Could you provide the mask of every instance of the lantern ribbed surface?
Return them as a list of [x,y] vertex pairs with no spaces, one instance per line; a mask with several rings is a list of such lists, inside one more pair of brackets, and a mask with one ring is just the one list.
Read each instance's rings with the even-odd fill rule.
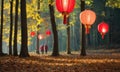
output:
[[104,35],[109,31],[109,25],[105,22],[101,22],[98,26],[98,33],[99,31],[102,36],[102,39],[104,39]]
[[85,10],[81,12],[80,15],[80,19],[81,23],[88,25],[90,25],[94,24],[94,23],[96,19],[96,15],[94,11],[90,10]]
[[59,12],[63,13],[64,12],[69,13],[73,11],[75,4],[75,0],[56,0],[56,7]]
[[96,19],[96,15],[94,11],[86,9],[87,10],[82,11],[80,14],[80,20],[82,24],[84,24],[86,30],[86,34],[89,34],[92,23],[93,25]]
[[73,11],[75,4],[75,0],[56,0],[56,7],[59,12],[62,13],[62,14],[64,18],[63,23],[66,24],[67,22],[67,18],[69,15],[69,13]]
[[98,26],[98,31],[101,33],[107,33],[109,29],[109,25],[107,23],[103,22],[101,22]]

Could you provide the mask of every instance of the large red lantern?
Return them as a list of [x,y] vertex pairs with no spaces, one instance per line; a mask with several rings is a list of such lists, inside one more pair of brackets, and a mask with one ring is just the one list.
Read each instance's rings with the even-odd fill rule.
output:
[[51,31],[50,30],[46,30],[46,35],[49,35],[47,36],[51,35]]
[[102,36],[102,39],[104,39],[104,35],[109,31],[109,25],[107,23],[103,22],[101,22],[98,26],[98,30]]
[[35,36],[35,31],[31,31],[33,32],[30,32],[30,36],[33,37]]
[[67,18],[70,12],[72,12],[74,8],[75,4],[75,0],[56,0],[56,6],[59,12],[63,14],[64,18],[64,22],[62,23],[66,24],[67,22]]
[[94,11],[90,10],[85,10],[81,12],[80,15],[80,20],[82,24],[84,24],[86,30],[86,34],[89,34],[89,28],[90,30],[92,23],[93,25],[96,19],[96,15]]

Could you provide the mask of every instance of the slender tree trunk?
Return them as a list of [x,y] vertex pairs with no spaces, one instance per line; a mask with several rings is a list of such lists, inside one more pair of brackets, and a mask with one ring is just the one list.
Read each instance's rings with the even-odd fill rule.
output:
[[[67,37],[68,35],[67,40],[67,54],[71,54],[70,43],[70,27],[69,27],[67,29]],[[67,22],[68,20],[68,24],[66,25],[70,26],[69,25],[69,16]]]
[[74,27],[75,26],[71,27],[71,29],[72,41],[71,40],[72,44],[72,48],[75,48],[76,50],[75,45],[75,38],[74,34],[75,36],[74,31]]
[[27,20],[26,16],[27,18],[26,13],[26,0],[21,0],[20,5],[21,3],[21,46],[20,57],[29,57],[28,48],[28,42],[27,44],[28,40],[27,29]]
[[16,0],[15,13],[15,18],[14,31],[14,42],[13,51],[13,55],[16,56],[18,55],[17,50],[17,38],[18,26],[18,12],[19,0]]
[[[39,50],[39,39],[38,38],[39,32],[38,30],[37,32],[37,36],[36,34],[37,42],[37,46],[36,53],[39,54],[40,53]],[[38,0],[38,13],[40,16],[40,0]],[[40,27],[38,24],[37,28],[39,31],[39,26]]]
[[[58,56],[59,55],[58,42],[58,36],[56,26],[55,18],[54,13],[54,9],[53,5],[49,4],[50,17],[52,26],[53,35],[54,39],[54,43],[53,48],[52,56]],[[53,1],[54,0],[51,0],[51,4]]]
[[[81,38],[80,37],[81,42],[81,54],[79,55],[86,56],[86,49],[85,48],[86,44],[86,40],[85,35],[86,37],[85,33],[85,29],[83,24],[80,24],[81,30],[80,28],[81,33],[80,31],[81,36],[80,34]],[[84,0],[80,0],[81,2],[81,10],[82,12],[85,8],[85,1]]]
[[2,48],[2,40],[3,28],[3,12],[4,4],[4,0],[1,0],[1,21],[0,34],[0,55],[3,55]]
[[9,55],[12,55],[12,37],[13,25],[13,0],[10,0],[10,28],[9,41]]
[[39,31],[37,31],[37,37],[36,35],[37,41],[36,45],[37,43],[36,53],[39,54],[40,54],[39,49],[39,38],[38,40]]

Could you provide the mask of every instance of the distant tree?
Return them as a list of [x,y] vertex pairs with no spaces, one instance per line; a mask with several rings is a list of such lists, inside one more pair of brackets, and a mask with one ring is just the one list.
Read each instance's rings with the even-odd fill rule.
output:
[[14,31],[14,40],[13,51],[13,55],[16,56],[18,55],[17,50],[17,39],[18,27],[18,12],[19,0],[16,0],[15,11],[15,18]]
[[[80,24],[80,28],[81,26],[80,30],[81,31],[80,34],[81,39],[80,37],[81,43],[80,41],[81,45],[80,49],[81,47],[81,54],[79,55],[86,56],[86,48],[85,50],[86,43],[86,39],[85,35],[86,37],[85,33],[85,29],[83,24]],[[80,8],[81,6],[81,11],[84,11],[85,7],[85,0],[80,0],[81,3]]]
[[53,1],[54,0],[50,0],[49,8],[50,14],[50,18],[52,26],[53,35],[54,39],[53,49],[52,56],[58,56],[59,55],[58,42],[58,35],[56,25],[54,13],[54,6],[52,5]]
[[68,24],[67,31],[67,54],[71,54],[70,45],[70,28],[69,24],[70,26],[69,19],[71,17],[68,17],[68,22],[67,26]]
[[4,0],[1,0],[1,21],[0,34],[0,55],[3,55],[2,48],[2,41],[3,29],[3,12],[4,4]]
[[120,8],[120,0],[103,0],[106,1],[106,6],[108,6],[114,8]]
[[12,55],[12,37],[13,25],[13,0],[10,0],[10,26],[9,39],[9,55]]
[[[38,31],[40,26],[39,25],[38,23],[37,28],[37,36],[36,34],[37,42],[37,46],[36,53],[39,54],[40,53],[39,50],[39,38],[38,40],[39,31]],[[38,0],[38,9],[37,7],[38,11],[39,16],[40,14],[40,0]]]
[[26,16],[27,18],[26,13],[26,0],[21,0],[20,5],[21,3],[21,9],[20,7],[21,11],[21,46],[20,57],[29,57],[28,48],[28,41],[27,28],[27,20]]

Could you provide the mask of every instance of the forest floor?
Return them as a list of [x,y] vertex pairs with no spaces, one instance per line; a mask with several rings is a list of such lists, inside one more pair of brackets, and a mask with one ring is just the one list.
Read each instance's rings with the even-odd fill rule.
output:
[[45,54],[40,54],[38,55],[34,53],[30,53],[30,57],[25,58],[21,58],[12,56],[4,56],[0,57],[0,72],[120,72],[120,53],[87,53],[87,56],[80,56],[79,53],[75,52],[71,52],[73,53],[69,55],[65,53],[60,53],[60,56],[54,57],[50,56],[51,53]]

